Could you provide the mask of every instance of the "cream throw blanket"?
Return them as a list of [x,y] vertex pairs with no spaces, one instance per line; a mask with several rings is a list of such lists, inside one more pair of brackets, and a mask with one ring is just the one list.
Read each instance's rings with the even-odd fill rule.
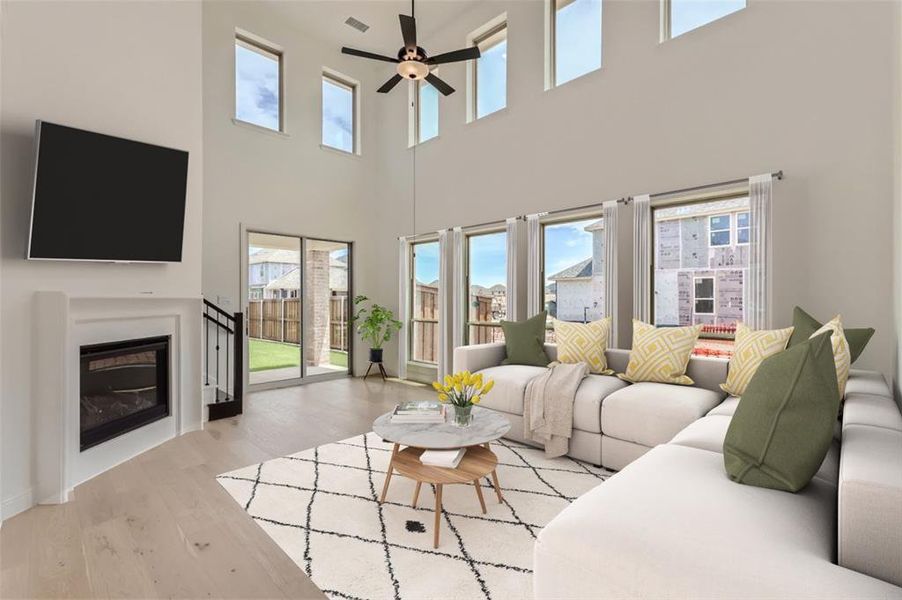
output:
[[576,392],[581,382],[590,373],[587,363],[564,364],[555,362],[550,364],[546,372],[532,379],[527,385],[524,403],[524,435],[526,439],[543,444],[546,457],[556,457],[566,455],[569,450],[569,442],[572,432],[573,404]]

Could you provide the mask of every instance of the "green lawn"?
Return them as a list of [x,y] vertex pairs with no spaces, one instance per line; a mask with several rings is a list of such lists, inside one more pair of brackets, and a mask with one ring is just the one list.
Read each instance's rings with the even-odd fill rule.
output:
[[[297,367],[300,363],[300,348],[296,345],[251,338],[249,342],[249,368],[252,372],[291,367]],[[346,352],[331,350],[331,365],[346,367],[348,362]]]

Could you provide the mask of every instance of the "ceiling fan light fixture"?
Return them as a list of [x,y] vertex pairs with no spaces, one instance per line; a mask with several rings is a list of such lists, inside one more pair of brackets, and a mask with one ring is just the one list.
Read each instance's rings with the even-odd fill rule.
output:
[[404,60],[397,65],[397,73],[406,79],[415,80],[420,80],[425,78],[429,73],[429,67],[420,61],[412,60]]

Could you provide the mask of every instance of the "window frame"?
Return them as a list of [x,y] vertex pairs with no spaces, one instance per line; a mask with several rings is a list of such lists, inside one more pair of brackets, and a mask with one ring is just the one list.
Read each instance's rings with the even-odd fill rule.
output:
[[[240,30],[235,30],[233,38],[233,68],[232,72],[233,82],[233,109],[232,114],[233,122],[259,129],[263,131],[282,134],[286,134],[285,127],[285,93],[284,70],[284,53],[279,47],[251,33]],[[234,49],[238,45],[250,51],[255,52],[267,58],[276,60],[278,68],[278,90],[279,94],[278,113],[278,129],[273,129],[269,127],[241,119],[238,115],[238,103],[237,99],[238,93],[237,60],[234,54]]]
[[[438,366],[437,357],[435,362],[414,359],[416,323],[435,323],[437,332],[441,325],[440,319],[419,319],[415,317],[416,301],[416,247],[428,244],[434,244],[438,245],[439,241],[437,237],[430,237],[409,243],[408,258],[409,264],[408,297],[409,306],[408,329],[408,354],[407,359],[409,363],[433,368]],[[443,301],[439,294],[438,301]],[[439,264],[439,272],[441,272],[441,264]]]
[[[557,30],[557,24],[558,0],[545,0],[545,87],[546,91],[576,80],[595,72],[600,71],[603,65],[603,45],[604,41],[603,30],[603,22],[604,0],[600,0],[601,20],[602,24],[599,34],[599,46],[600,60],[598,68],[587,71],[576,77],[565,82],[558,82],[557,71],[557,54],[556,50]],[[563,7],[577,0],[567,0]]]
[[[490,50],[499,44],[508,41],[508,24],[506,18],[492,26],[495,20],[486,25],[487,29],[470,40],[470,45],[479,48],[480,53]],[[471,61],[472,65],[470,72],[470,84],[471,88],[469,114],[470,112],[472,122],[507,109],[507,76],[505,76],[505,105],[494,111],[480,116],[478,110],[479,88],[478,84],[479,72],[479,59]],[[508,71],[508,62],[505,57],[505,71]]]
[[[672,35],[673,8],[673,0],[660,0],[660,28],[659,43],[663,43],[676,38]],[[683,35],[704,27],[740,11],[748,8],[748,0],[745,0],[745,6],[730,13],[720,16],[713,20],[697,26],[680,34]]]
[[[465,283],[463,292],[464,296],[464,305],[466,309],[466,313],[464,317],[465,329],[463,333],[466,344],[471,344],[470,327],[484,327],[492,329],[500,329],[500,319],[496,321],[492,321],[487,325],[483,322],[475,321],[471,321],[470,316],[471,260],[472,256],[471,247],[471,241],[473,238],[490,235],[496,235],[500,233],[505,235],[505,261],[509,260],[507,253],[507,231],[504,225],[500,224],[499,226],[483,229],[476,230],[469,232],[464,232],[464,275]],[[506,307],[509,309],[510,296],[506,296]]]
[[[320,144],[322,148],[348,155],[357,156],[361,155],[360,144],[360,83],[350,77],[331,69],[323,67],[321,75],[320,90],[321,113],[320,124],[320,133],[321,137]],[[327,144],[322,137],[322,129],[325,112],[325,104],[322,89],[323,82],[327,82],[350,91],[352,99],[351,115],[352,119],[352,150],[350,151]]]
[[[733,223],[734,219],[732,218],[733,212],[727,213],[708,215],[708,245],[713,248],[720,248],[732,246],[733,236]],[[728,241],[724,244],[717,244],[713,243],[713,235],[716,231],[718,233],[725,231],[728,233]],[[712,229],[712,220],[716,218],[721,218],[726,217],[729,222],[726,228]]]
[[[713,316],[716,315],[716,276],[693,276],[693,315]],[[712,297],[697,297],[697,287],[699,282],[704,280],[711,280]],[[697,310],[699,300],[707,301],[711,300],[711,312],[701,312]]]

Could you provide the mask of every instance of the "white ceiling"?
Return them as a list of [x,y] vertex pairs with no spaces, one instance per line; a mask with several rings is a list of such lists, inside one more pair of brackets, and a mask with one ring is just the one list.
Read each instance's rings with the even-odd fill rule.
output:
[[[410,0],[292,0],[271,3],[270,6],[305,30],[315,32],[316,36],[328,43],[334,43],[337,47],[346,46],[395,57],[402,44],[398,14],[410,14]],[[453,48],[432,49],[428,47],[428,34],[450,22],[476,4],[480,0],[417,0],[415,10],[417,22],[419,43],[432,53],[448,51]],[[351,15],[371,27],[365,34],[343,23]]]

